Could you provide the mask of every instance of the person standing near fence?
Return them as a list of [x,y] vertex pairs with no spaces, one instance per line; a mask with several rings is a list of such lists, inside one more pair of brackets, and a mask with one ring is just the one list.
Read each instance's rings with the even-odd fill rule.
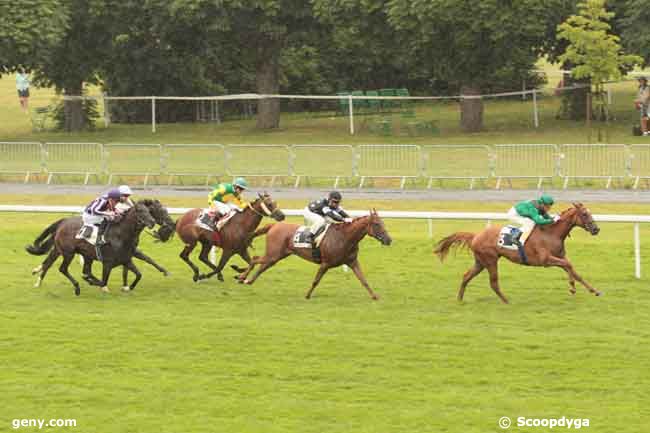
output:
[[641,130],[644,137],[650,135],[648,131],[648,106],[650,103],[650,89],[648,86],[646,77],[642,76],[638,78],[639,85],[637,97],[634,102],[636,107],[640,114]]
[[30,95],[29,91],[29,87],[30,83],[28,75],[22,67],[16,75],[16,86],[21,107],[26,113],[28,110],[28,99]]

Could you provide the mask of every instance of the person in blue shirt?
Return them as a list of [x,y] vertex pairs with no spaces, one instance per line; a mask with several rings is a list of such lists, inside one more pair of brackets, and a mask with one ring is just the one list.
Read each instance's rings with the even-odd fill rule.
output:
[[29,77],[25,71],[22,67],[17,74],[16,79],[16,86],[21,107],[26,113],[28,110],[28,99],[30,95],[29,90],[30,82]]

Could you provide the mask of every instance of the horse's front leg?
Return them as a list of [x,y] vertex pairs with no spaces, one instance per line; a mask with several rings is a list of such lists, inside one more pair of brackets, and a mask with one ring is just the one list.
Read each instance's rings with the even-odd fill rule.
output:
[[379,299],[379,296],[372,290],[367,282],[363,273],[361,269],[359,261],[357,259],[353,259],[355,260],[348,264],[355,274],[358,279],[368,292],[372,299],[377,300]]
[[155,261],[138,249],[136,249],[133,255],[133,257],[137,258],[151,265],[164,275],[166,277],[170,275],[168,271],[164,268],[156,263]]
[[102,276],[101,287],[101,291],[105,293],[110,293],[110,289],[108,287],[108,281],[113,267],[112,263],[111,263],[104,261],[103,263],[102,261],[103,267]]
[[560,267],[566,271],[569,276],[569,281],[572,286],[572,293],[575,293],[575,280],[579,281],[587,290],[597,296],[603,295],[601,294],[603,293],[597,290],[583,279],[575,270],[569,260],[565,258],[561,258],[553,256],[550,256],[547,262],[549,265],[556,266]]
[[[124,280],[124,284],[122,290],[126,292],[134,290],[136,286],[140,280],[142,276],[141,272],[138,269],[134,264],[131,259],[127,264],[123,266]],[[131,285],[127,285],[126,276],[128,269],[135,274],[135,278]]]
[[319,268],[310,288],[305,296],[306,299],[310,299],[314,290],[319,283],[322,278],[329,268],[330,268],[328,264],[322,263]]
[[82,254],[83,260],[83,264],[82,277],[85,281],[91,285],[101,286],[102,282],[92,274],[92,268],[93,258],[83,255]]
[[224,282],[223,276],[221,272],[229,260],[232,256],[234,252],[228,249],[223,249],[221,257],[219,262],[215,269],[204,277],[209,278],[215,275],[217,275],[218,280]]
[[[242,250],[237,252],[237,253],[247,264],[250,267],[252,259],[251,258],[247,248],[245,248]],[[248,268],[241,268],[235,265],[231,265],[230,267],[234,270],[240,274],[244,273]]]

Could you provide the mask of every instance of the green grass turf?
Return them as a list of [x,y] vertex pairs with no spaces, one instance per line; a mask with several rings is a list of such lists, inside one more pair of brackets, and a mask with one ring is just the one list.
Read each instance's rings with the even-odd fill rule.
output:
[[[633,278],[632,226],[628,224],[604,224],[597,238],[577,229],[566,245],[577,271],[606,294],[599,299],[582,290],[570,297],[564,272],[558,269],[525,268],[501,262],[501,284],[512,304],[502,306],[489,288],[485,273],[476,278],[468,288],[464,304],[454,300],[461,275],[473,261],[463,252],[441,264],[432,254],[425,221],[385,221],[395,243],[388,248],[369,238],[362,242],[360,260],[371,285],[383,298],[372,302],[351,272],[335,269],[326,274],[310,302],[303,299],[317,268],[297,258],[289,258],[267,271],[253,287],[236,285],[229,270],[225,282],[191,283],[189,268],[179,260],[180,241],[156,245],[143,235],[142,248],[173,273],[167,279],[145,264],[138,265],[145,276],[134,293],[119,294],[119,271],[111,278],[112,295],[104,295],[84,284],[77,299],[68,281],[53,268],[40,289],[34,289],[29,271],[41,261],[22,250],[57,215],[0,214],[0,241],[6,256],[0,269],[1,288],[0,341],[1,426],[8,431],[14,418],[76,418],[77,428],[56,431],[149,432],[173,431],[284,432],[498,432],[497,421],[502,416],[590,418],[590,432],[640,432],[648,422],[647,399],[648,279]],[[446,203],[400,202],[395,209],[502,210],[505,203]],[[479,231],[483,222],[434,222],[435,240],[454,231]],[[647,206],[601,205],[591,207],[599,213],[643,213]],[[389,208],[387,202],[348,202],[349,209]],[[168,206],[203,204],[191,199],[164,199]],[[0,203],[20,203],[16,196],[2,195]],[[84,196],[62,198],[64,204],[78,203]],[[649,239],[650,227],[641,226],[641,240]],[[262,254],[263,242],[256,242],[254,254]],[[295,201],[282,201],[284,208],[299,206]],[[644,240],[641,255],[650,253]],[[71,273],[81,274],[76,261]]]

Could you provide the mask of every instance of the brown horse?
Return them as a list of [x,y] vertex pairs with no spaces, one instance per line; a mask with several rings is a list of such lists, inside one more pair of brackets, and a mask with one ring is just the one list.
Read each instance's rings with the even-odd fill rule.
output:
[[[589,210],[580,203],[574,203],[572,207],[562,212],[559,221],[553,224],[535,227],[524,246],[528,264],[532,266],[556,266],[562,268],[568,274],[571,294],[576,294],[575,281],[576,279],[591,292],[597,296],[602,294],[579,276],[566,256],[564,242],[566,238],[574,227],[579,226],[593,235],[597,235],[600,230],[595,223]],[[441,240],[433,251],[443,261],[452,246],[462,246],[469,247],[474,254],[475,264],[464,274],[457,298],[462,301],[467,284],[484,269],[488,269],[491,287],[504,303],[509,303],[499,288],[497,263],[501,256],[517,264],[522,264],[522,260],[516,250],[505,249],[496,245],[501,227],[493,226],[478,233],[457,232]]]
[[[193,278],[195,282],[205,278],[209,278],[216,274],[219,280],[223,282],[222,270],[232,255],[237,254],[250,264],[251,259],[247,249],[250,243],[250,236],[259,225],[264,216],[271,217],[277,221],[284,221],[284,215],[268,193],[261,194],[242,211],[233,216],[219,232],[207,230],[197,225],[196,221],[202,210],[198,208],[193,209],[185,213],[176,223],[176,231],[185,246],[180,255],[181,259],[189,265],[194,273]],[[199,274],[199,268],[188,258],[198,243],[201,244],[200,260],[211,268],[212,272],[205,274]],[[218,266],[213,265],[208,258],[209,251],[213,245],[222,248],[223,252]],[[239,272],[245,270],[233,266]]]
[[[357,257],[359,249],[358,244],[367,235],[379,240],[383,245],[390,245],[392,240],[385,228],[383,221],[373,208],[368,216],[359,217],[348,223],[335,224],[330,227],[320,246],[321,254],[321,261],[319,262],[313,257],[311,248],[296,248],[293,243],[293,237],[300,225],[286,223],[278,224],[270,224],[256,231],[253,238],[267,233],[266,242],[266,253],[264,257],[255,257],[246,271],[237,277],[240,283],[252,284],[263,272],[292,253],[306,260],[321,265],[305,298],[310,298],[315,288],[328,269],[345,264],[349,266],[373,299],[378,300],[379,296],[370,288],[363,274]],[[261,265],[254,276],[250,279],[246,278],[257,263]]]

